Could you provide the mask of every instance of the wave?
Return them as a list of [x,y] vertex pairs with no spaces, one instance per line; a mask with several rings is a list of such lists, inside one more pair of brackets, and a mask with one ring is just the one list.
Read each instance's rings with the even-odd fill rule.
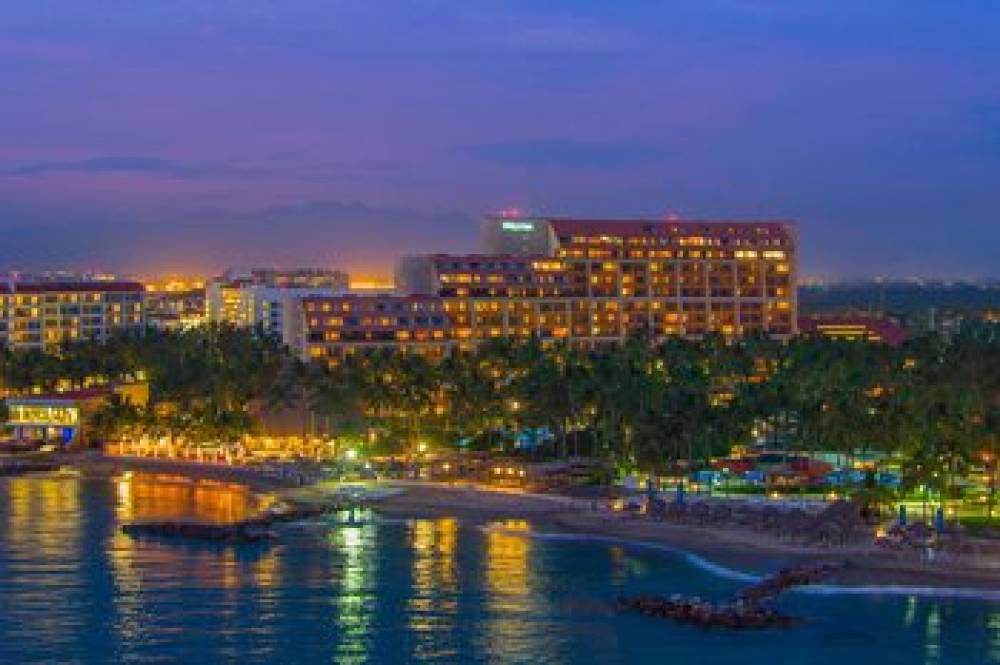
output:
[[[502,525],[480,525],[479,529],[486,532],[494,531],[541,540],[610,543],[636,548],[666,552],[679,556],[690,565],[721,578],[753,584],[760,581],[766,576],[725,566],[682,548],[667,545],[638,541],[603,535],[529,531],[507,528]],[[865,585],[849,586],[824,584],[800,587],[790,592],[827,596],[842,595],[898,596],[913,596],[937,598],[1000,601],[1000,590],[974,587],[937,587],[902,585]]]
[[914,596],[936,598],[1000,601],[1000,590],[972,587],[935,587],[900,585],[872,585],[852,586],[830,585],[817,585],[799,588],[796,592],[818,595],[868,595],[891,596]]

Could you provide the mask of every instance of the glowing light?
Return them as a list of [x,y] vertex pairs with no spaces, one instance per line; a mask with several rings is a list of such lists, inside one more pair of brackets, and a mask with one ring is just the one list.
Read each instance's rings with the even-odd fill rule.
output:
[[503,230],[518,233],[529,233],[534,231],[534,224],[530,222],[503,222],[502,225]]
[[501,218],[506,219],[515,219],[523,216],[523,212],[520,208],[514,207],[509,207],[501,210],[499,214]]

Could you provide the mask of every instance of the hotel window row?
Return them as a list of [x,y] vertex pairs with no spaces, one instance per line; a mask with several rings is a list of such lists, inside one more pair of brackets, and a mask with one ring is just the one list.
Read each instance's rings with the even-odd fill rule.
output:
[[405,257],[397,267],[397,295],[306,298],[303,302],[302,352],[306,357],[332,359],[362,348],[396,347],[437,356],[494,337],[565,339],[585,346],[617,341],[636,333],[658,338],[671,335],[700,336],[714,331],[729,336],[759,331],[783,338],[796,333],[796,229],[787,222],[732,222],[624,221],[498,218],[485,220],[483,255],[437,255]]
[[144,325],[144,287],[140,283],[119,281],[27,282],[11,281],[0,283],[0,343],[15,349],[36,349],[51,350],[66,342],[89,340],[104,341],[118,330],[141,329]]

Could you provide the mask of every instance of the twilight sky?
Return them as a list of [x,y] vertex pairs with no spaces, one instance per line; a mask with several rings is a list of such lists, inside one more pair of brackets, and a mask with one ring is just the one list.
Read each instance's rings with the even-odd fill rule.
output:
[[795,218],[801,223],[803,273],[818,276],[1000,277],[1000,4],[994,0],[556,0],[147,0],[1,0],[0,16],[0,269],[101,268],[144,273],[185,269],[212,272],[229,265],[341,265],[359,272],[389,272],[393,258],[402,252],[475,250],[481,214],[513,206],[538,214]]

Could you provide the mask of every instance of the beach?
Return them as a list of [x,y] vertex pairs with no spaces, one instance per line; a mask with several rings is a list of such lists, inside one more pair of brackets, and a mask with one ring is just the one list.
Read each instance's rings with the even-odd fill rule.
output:
[[[380,515],[402,519],[452,517],[469,526],[497,526],[510,519],[530,524],[530,534],[598,539],[688,553],[709,565],[735,571],[760,575],[785,567],[825,561],[845,562],[846,566],[831,579],[831,584],[847,586],[888,586],[1000,590],[1000,561],[992,561],[995,567],[962,565],[928,565],[911,555],[907,557],[869,547],[807,547],[779,540],[759,531],[728,527],[701,527],[636,517],[598,507],[601,502],[469,485],[397,481],[384,481],[373,484],[384,493],[371,502]],[[336,484],[320,483],[302,487],[297,473],[278,478],[256,467],[210,464],[167,459],[128,457],[80,456],[63,460],[86,476],[112,475],[126,470],[181,475],[194,479],[207,479],[244,484],[254,492],[313,504],[336,497]]]
[[590,502],[554,496],[492,490],[462,485],[453,486],[406,483],[403,492],[379,501],[376,506],[378,513],[400,518],[454,517],[467,524],[481,525],[508,520],[527,520],[535,532],[605,539],[690,553],[710,563],[729,569],[760,574],[789,566],[822,561],[845,562],[847,566],[831,579],[831,584],[849,586],[896,586],[1000,590],[1000,568],[972,567],[964,565],[932,566],[873,548],[807,548],[779,541],[758,532],[743,529],[698,527],[668,523],[601,510],[592,510]]

